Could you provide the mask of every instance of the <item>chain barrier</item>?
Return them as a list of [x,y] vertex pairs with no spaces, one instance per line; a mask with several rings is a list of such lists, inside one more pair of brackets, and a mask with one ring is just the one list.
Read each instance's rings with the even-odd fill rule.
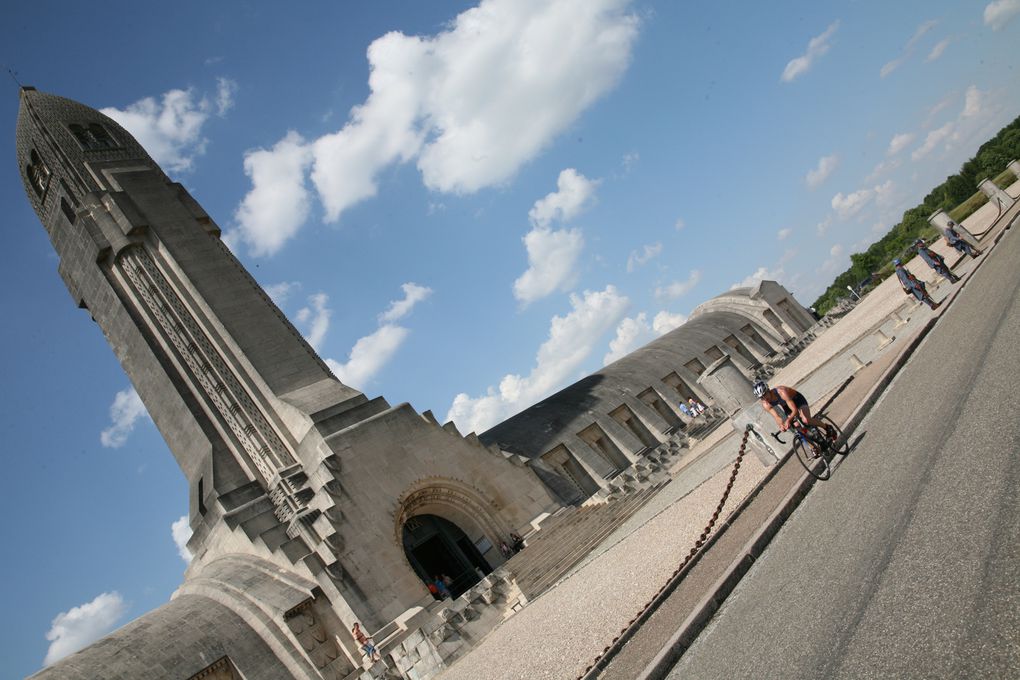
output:
[[748,425],[744,432],[731,474],[721,498],[706,526],[687,555],[653,596],[604,648],[576,680],[583,680],[608,653],[627,631],[632,626],[651,608],[653,604],[666,589],[676,576],[684,570],[705,543],[718,519],[732,489],[744,456],[749,435],[752,430],[752,426]]

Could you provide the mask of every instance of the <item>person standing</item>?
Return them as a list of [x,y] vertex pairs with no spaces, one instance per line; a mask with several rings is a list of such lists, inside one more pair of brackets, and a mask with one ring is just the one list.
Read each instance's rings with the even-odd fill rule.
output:
[[945,278],[951,283],[955,283],[960,280],[949,268],[942,256],[929,249],[923,239],[918,239],[915,243],[919,256],[937,273]]
[[933,310],[938,308],[941,304],[934,301],[927,292],[924,283],[919,280],[903,266],[902,262],[898,258],[892,261],[897,276],[904,291],[908,295],[912,295],[929,306]]
[[967,241],[963,238],[955,228],[957,223],[950,221],[945,231],[945,236],[947,243],[961,253],[975,258],[981,255],[982,251],[976,249]]
[[373,662],[377,662],[381,660],[381,656],[376,648],[372,639],[363,632],[360,627],[360,623],[355,622],[352,627],[352,635],[366,656]]

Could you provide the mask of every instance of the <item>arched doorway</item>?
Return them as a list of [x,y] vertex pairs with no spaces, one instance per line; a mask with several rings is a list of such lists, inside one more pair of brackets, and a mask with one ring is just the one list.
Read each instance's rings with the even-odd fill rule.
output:
[[492,570],[480,551],[456,524],[436,515],[422,514],[407,518],[402,530],[402,541],[405,554],[415,573],[426,583],[444,575],[450,577],[452,583],[449,587],[452,597],[456,598],[477,583]]

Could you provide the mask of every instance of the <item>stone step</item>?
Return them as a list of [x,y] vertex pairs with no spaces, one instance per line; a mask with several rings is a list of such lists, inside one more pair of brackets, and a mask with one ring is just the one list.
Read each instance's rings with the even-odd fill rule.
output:
[[240,520],[240,526],[249,539],[253,540],[264,532],[280,524],[279,519],[276,517],[272,503],[268,499],[264,499],[251,507],[245,509],[244,518]]
[[513,574],[518,587],[527,599],[533,598],[563,578],[572,568],[601,543],[651,498],[665,481],[635,493],[627,494],[604,504],[580,508],[566,521],[544,535],[541,541],[532,542],[526,550],[513,558],[505,565]]

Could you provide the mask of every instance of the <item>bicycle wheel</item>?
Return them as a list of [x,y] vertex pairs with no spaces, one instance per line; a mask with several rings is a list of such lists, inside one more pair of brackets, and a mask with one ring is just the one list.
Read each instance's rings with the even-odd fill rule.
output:
[[839,455],[846,455],[849,451],[849,444],[842,431],[827,415],[821,415],[817,418],[833,429],[836,433],[835,439],[829,439],[829,449]]
[[823,480],[827,480],[831,475],[831,468],[827,460],[821,447],[800,436],[795,439],[794,445],[794,449],[798,459],[805,469],[812,475],[818,479]]

